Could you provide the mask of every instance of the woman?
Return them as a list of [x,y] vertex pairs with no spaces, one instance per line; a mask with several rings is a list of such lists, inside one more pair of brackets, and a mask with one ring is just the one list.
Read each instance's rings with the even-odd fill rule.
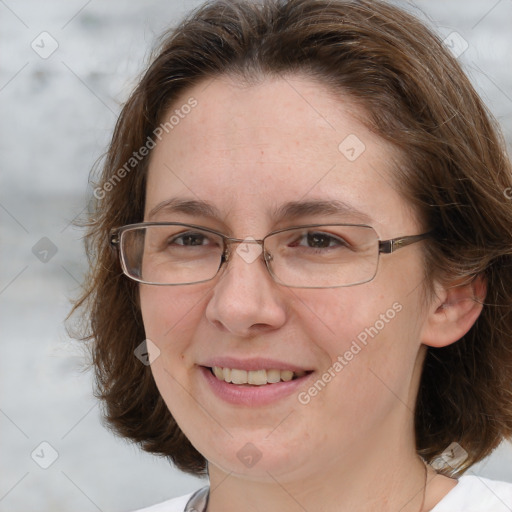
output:
[[118,433],[139,443],[147,451],[168,457],[183,471],[209,475],[209,485],[195,493],[157,505],[150,511],[403,511],[512,511],[512,485],[461,474],[512,435],[512,203],[506,196],[512,185],[511,166],[497,127],[457,63],[436,37],[417,20],[393,6],[378,1],[288,0],[249,1],[217,0],[197,10],[167,37],[121,113],[106,160],[87,237],[92,273],[78,305],[88,314],[98,395],[104,402],[106,419]]

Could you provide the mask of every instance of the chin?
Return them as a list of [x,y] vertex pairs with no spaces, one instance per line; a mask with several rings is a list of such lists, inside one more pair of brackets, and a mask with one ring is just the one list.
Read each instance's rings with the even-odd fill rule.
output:
[[[284,477],[291,469],[289,457],[284,455],[274,454],[265,456],[265,454],[258,455],[257,450],[250,446],[247,446],[240,451],[245,451],[244,458],[242,462],[235,453],[230,457],[225,454],[216,454],[209,460],[209,472],[212,466],[219,468],[223,472],[235,476],[243,477],[244,479],[262,482],[275,482],[274,478],[279,477]],[[251,451],[252,455],[248,455]],[[253,456],[253,460],[249,459]]]
[[[231,435],[224,431],[221,435],[213,435],[208,439],[201,438],[199,442],[195,442],[193,432],[185,433],[199,452],[208,460],[210,472],[213,466],[225,473],[243,477],[249,480],[264,482],[274,482],[273,477],[285,481],[289,478],[296,478],[301,472],[300,468],[310,468],[308,461],[313,458],[313,452],[305,453],[303,442],[294,442],[290,439],[274,433],[270,435],[275,439],[268,439],[269,429],[253,434],[248,433],[244,435],[239,432]],[[202,432],[198,431],[194,433],[202,436]],[[306,439],[306,433],[301,439]]]

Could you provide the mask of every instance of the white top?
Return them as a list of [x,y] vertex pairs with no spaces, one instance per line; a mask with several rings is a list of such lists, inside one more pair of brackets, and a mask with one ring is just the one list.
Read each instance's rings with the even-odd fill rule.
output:
[[[459,477],[457,484],[430,512],[512,512],[512,483],[497,481],[470,475]],[[193,493],[169,500],[134,512],[185,512],[185,507]]]

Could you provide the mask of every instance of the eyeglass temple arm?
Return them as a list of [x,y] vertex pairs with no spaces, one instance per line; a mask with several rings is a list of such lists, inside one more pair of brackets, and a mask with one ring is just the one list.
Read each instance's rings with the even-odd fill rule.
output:
[[401,248],[406,246],[417,242],[430,237],[432,232],[401,237],[399,237],[394,239],[379,241],[379,253],[391,253]]

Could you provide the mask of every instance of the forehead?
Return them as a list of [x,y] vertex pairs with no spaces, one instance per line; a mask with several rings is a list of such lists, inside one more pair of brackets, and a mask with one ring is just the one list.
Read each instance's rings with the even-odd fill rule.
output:
[[[199,83],[182,94],[164,118],[164,122],[174,116],[173,128],[163,135],[152,154],[147,185],[146,214],[162,201],[174,196],[213,202],[224,215],[237,213],[246,217],[268,215],[283,203],[303,199],[307,200],[332,199],[342,201],[375,218],[376,224],[388,222],[390,216],[403,214],[399,210],[408,208],[392,184],[391,171],[398,159],[392,147],[358,121],[365,114],[347,97],[336,97],[321,85],[309,79],[294,76],[266,79],[255,85],[244,85],[229,77],[221,77]],[[183,107],[189,104],[195,104],[193,109]]]

